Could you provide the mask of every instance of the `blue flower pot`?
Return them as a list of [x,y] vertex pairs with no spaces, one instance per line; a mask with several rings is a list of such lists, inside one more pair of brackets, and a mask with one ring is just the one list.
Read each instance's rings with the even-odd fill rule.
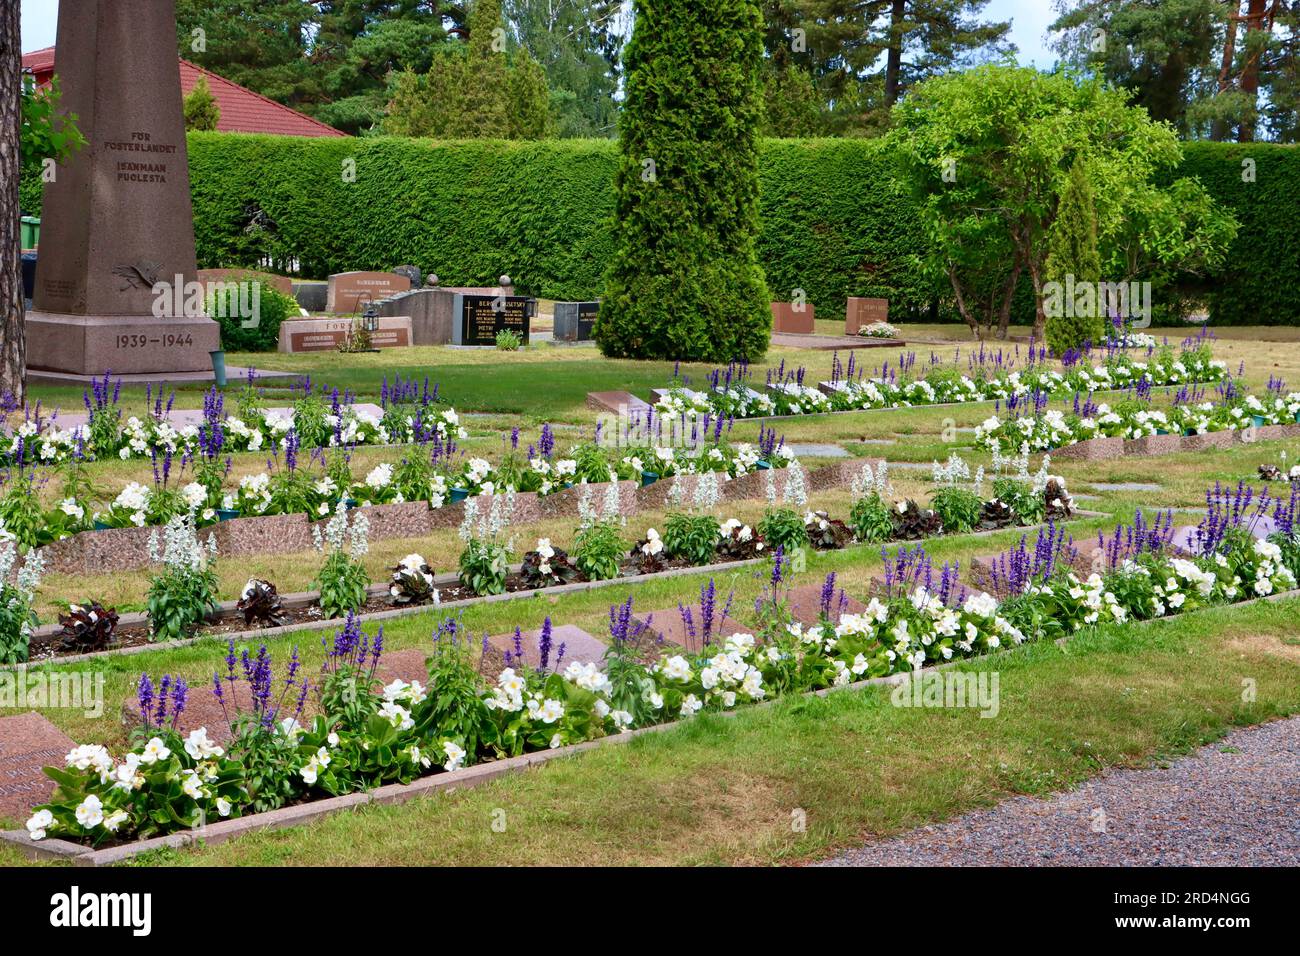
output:
[[449,501],[452,503],[463,502],[469,497],[469,490],[465,488],[454,487],[450,489]]
[[647,487],[657,481],[660,476],[656,473],[648,471],[643,471],[641,475],[641,487]]
[[93,521],[93,529],[98,531],[103,530],[107,530],[111,527],[109,524],[99,521]]
[[1252,421],[1255,427],[1264,427],[1266,424],[1265,420],[1263,416],[1256,415],[1252,415]]
[[1300,412],[1297,412],[1295,418],[1296,423],[1300,425]]
[[240,513],[238,509],[233,509],[217,508],[216,513],[219,521],[225,521],[234,519],[240,517]]
[[1170,433],[1167,429],[1162,429],[1156,428],[1156,435],[1161,436],[1169,435]]
[[356,508],[358,505],[358,500],[349,497],[344,500],[345,508],[349,510]]
[[1185,428],[1182,433],[1184,437],[1191,437],[1196,434],[1195,430],[1190,428]]
[[772,467],[771,463],[765,460],[759,460],[755,467],[759,470],[770,470]]

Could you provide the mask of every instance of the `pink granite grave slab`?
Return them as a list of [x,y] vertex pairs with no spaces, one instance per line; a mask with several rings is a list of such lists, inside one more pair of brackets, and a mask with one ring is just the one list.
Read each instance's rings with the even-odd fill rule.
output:
[[[664,644],[684,648],[693,652],[701,651],[703,642],[702,613],[699,603],[684,606],[691,616],[695,632],[693,637],[683,617],[682,609],[676,606],[633,615],[637,624],[645,626],[647,638],[657,639]],[[725,636],[738,633],[748,633],[748,629],[730,616],[718,622],[727,601],[726,594],[719,594],[715,607],[711,643],[716,643]],[[730,614],[739,613],[745,609],[734,603]]]
[[56,784],[42,772],[45,766],[64,767],[64,757],[75,747],[75,742],[42,715],[34,712],[0,718],[0,818],[11,818],[22,822],[28,818],[33,807],[48,801]]
[[[602,663],[607,649],[606,644],[583,629],[573,625],[556,625],[552,631],[552,647],[548,666],[554,667],[560,647],[564,645],[564,653],[560,663],[562,667],[573,661],[581,663]],[[541,667],[540,653],[538,643],[541,633],[540,629],[523,633],[520,638],[525,663],[536,669]],[[489,636],[489,643],[503,653],[515,654],[515,636],[513,632]]]

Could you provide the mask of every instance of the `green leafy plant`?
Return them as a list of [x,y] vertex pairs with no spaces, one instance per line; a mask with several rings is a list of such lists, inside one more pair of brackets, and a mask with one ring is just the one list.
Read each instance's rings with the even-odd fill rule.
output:
[[857,540],[866,543],[879,543],[889,540],[893,533],[893,509],[879,494],[871,493],[855,500],[850,511],[849,524]]
[[215,539],[210,535],[206,547],[198,541],[193,524],[185,518],[177,516],[171,519],[162,530],[162,542],[160,547],[158,531],[152,532],[149,541],[150,559],[161,568],[151,579],[146,602],[146,611],[150,624],[151,638],[156,641],[176,640],[185,637],[210,614],[216,612],[218,580],[214,564],[216,553]]
[[669,556],[685,560],[692,565],[702,565],[710,563],[716,554],[721,527],[717,518],[710,514],[695,514],[676,512],[666,516],[664,523],[663,544]]
[[938,514],[944,531],[948,533],[963,534],[972,531],[980,521],[983,508],[983,500],[972,489],[951,485],[936,489],[931,496],[932,509]]
[[518,333],[508,329],[502,329],[496,333],[495,340],[495,346],[497,350],[511,352],[518,351],[522,345],[522,339]]
[[320,525],[313,525],[313,535],[316,549],[326,556],[315,580],[322,614],[328,618],[340,617],[365,605],[370,581],[369,575],[360,559],[368,552],[369,523],[364,514],[356,513],[349,526],[349,513],[340,505],[321,531]]
[[14,540],[4,529],[4,525],[0,521],[0,664],[22,663],[28,660],[30,637],[38,622],[34,609],[36,592],[43,572],[43,562],[39,551],[31,551],[11,577],[15,566],[19,561],[19,550]]
[[627,546],[618,523],[611,521],[598,521],[580,528],[576,534],[574,548],[574,563],[577,569],[590,580],[608,580],[619,576],[620,563]]
[[478,596],[505,593],[512,546],[505,536],[513,513],[514,491],[510,490],[503,495],[493,495],[491,505],[481,514],[478,499],[471,496],[465,503],[464,517],[459,531],[464,547],[459,559],[459,579],[462,585]]
[[809,544],[809,538],[803,515],[793,509],[787,508],[769,508],[759,522],[758,530],[771,549],[781,548],[787,556],[796,550]]

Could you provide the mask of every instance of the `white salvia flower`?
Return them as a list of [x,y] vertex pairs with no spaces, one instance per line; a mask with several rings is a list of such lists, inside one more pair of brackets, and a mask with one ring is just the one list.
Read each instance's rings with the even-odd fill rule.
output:
[[162,543],[160,548],[158,530],[151,532],[148,544],[149,554],[152,561],[167,566],[170,570],[192,572],[202,570],[210,558],[216,556],[215,537],[210,535],[206,548],[199,541],[194,527],[187,516],[178,516],[172,518],[162,530]]
[[786,477],[783,492],[783,500],[788,504],[792,504],[801,508],[807,504],[808,496],[807,487],[802,468],[797,462],[791,461],[786,470]]

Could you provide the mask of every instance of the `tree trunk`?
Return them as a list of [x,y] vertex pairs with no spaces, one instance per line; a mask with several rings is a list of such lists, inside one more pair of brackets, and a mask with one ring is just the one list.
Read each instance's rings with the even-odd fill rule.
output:
[[1043,304],[1041,264],[1035,260],[1032,255],[1026,256],[1026,263],[1030,273],[1035,295],[1035,320],[1033,330],[1031,334],[1031,345],[1041,345],[1045,340],[1045,331],[1046,317]]
[[0,328],[0,396],[7,392],[20,402],[24,397],[25,351],[24,307],[20,256],[21,248],[19,198],[21,107],[21,32],[19,2],[12,0],[0,6],[0,308],[3,312]]
[[998,310],[998,338],[1003,340],[1007,339],[1011,310],[1018,282],[1023,269],[1023,261],[1017,253],[1012,270],[1004,289],[1004,294]]
[[[1230,89],[1232,84],[1231,77],[1235,53],[1235,44],[1240,5],[1240,0],[1224,0],[1229,9],[1226,27],[1226,36],[1218,81],[1218,92],[1223,93]],[[1225,119],[1217,118],[1212,123],[1211,140],[1216,141],[1224,141],[1229,137],[1230,125]]]
[[978,318],[969,309],[958,279],[955,266],[950,263],[948,267],[948,273],[960,314],[966,322],[976,339],[982,339]]
[[899,95],[903,38],[901,28],[906,10],[906,0],[892,0],[889,41],[884,84],[884,93],[886,106],[892,106],[897,102]]
[[[1241,89],[1250,99],[1252,109],[1256,108],[1258,104],[1259,70],[1261,51],[1258,47],[1252,50],[1252,35],[1265,29],[1266,8],[1267,0],[1249,0],[1246,18],[1247,24],[1246,41],[1247,55],[1242,68]],[[1240,124],[1238,142],[1254,142],[1257,120],[1253,113]]]

